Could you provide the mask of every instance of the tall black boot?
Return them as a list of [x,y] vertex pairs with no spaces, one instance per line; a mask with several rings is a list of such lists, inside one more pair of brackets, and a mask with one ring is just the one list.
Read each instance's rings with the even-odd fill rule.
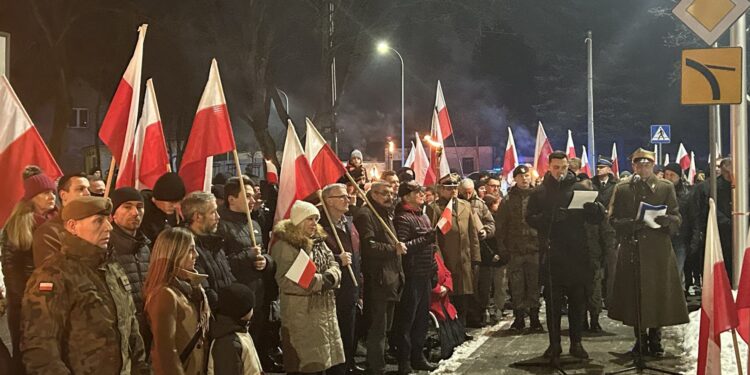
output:
[[529,315],[530,321],[530,330],[533,332],[544,332],[544,329],[539,319],[539,308],[532,308],[530,311]]
[[510,329],[514,331],[520,331],[524,329],[525,327],[525,312],[522,310],[514,310],[514,314],[515,318],[512,324],[511,325]]
[[661,328],[649,328],[648,331],[648,340],[649,346],[648,344],[649,350],[651,355],[655,357],[664,357],[664,349],[661,343]]
[[637,357],[640,349],[642,356],[646,356],[650,355],[649,344],[649,339],[648,335],[645,331],[641,333],[634,329],[635,334],[636,338],[636,341],[630,353],[635,357]]

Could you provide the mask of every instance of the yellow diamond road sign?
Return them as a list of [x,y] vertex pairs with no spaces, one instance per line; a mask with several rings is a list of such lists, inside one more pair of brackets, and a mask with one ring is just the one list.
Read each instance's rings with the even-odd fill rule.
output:
[[681,0],[673,10],[673,14],[676,16],[703,40],[708,44],[711,45],[735,23],[737,19],[745,13],[750,6],[750,1],[746,0]]
[[738,47],[727,48],[687,49],[682,51],[681,76],[681,101],[683,105],[741,104],[742,100],[742,93],[741,86],[743,57],[742,48]]

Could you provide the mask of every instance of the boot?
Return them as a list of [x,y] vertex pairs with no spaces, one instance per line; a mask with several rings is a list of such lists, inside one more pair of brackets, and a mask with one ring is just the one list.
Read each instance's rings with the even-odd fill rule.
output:
[[538,308],[536,309],[532,309],[529,315],[530,321],[530,331],[535,332],[544,332],[544,329],[539,319],[539,310]]
[[571,342],[571,345],[569,351],[570,355],[577,358],[584,359],[588,359],[589,357],[588,353],[586,351],[583,347],[580,341],[575,341],[577,342]]
[[555,358],[559,360],[559,358],[562,352],[562,348],[561,348],[560,344],[550,344],[546,350],[545,351],[543,355],[544,358],[548,358],[554,360]]
[[651,355],[655,357],[663,357],[665,353],[663,347],[661,343],[661,328],[650,328],[648,334],[648,347]]
[[515,318],[513,323],[512,323],[510,328],[514,331],[520,331],[524,329],[525,327],[525,313],[521,310],[515,310],[514,313]]
[[[650,355],[649,346],[649,336],[645,333],[639,334],[641,335],[636,334],[636,340],[634,345],[630,352],[632,356],[637,357],[640,349],[642,351],[642,356],[646,356]],[[642,349],[638,348],[642,343]]]
[[415,370],[424,371],[435,371],[438,367],[437,365],[428,361],[423,355],[419,355],[416,360],[412,359],[411,363],[411,367]]
[[398,365],[398,370],[397,374],[400,375],[407,375],[412,374],[415,372],[414,371],[408,362],[400,362]]
[[601,333],[603,330],[599,322],[599,318],[598,314],[592,314],[591,317],[589,331],[595,333]]

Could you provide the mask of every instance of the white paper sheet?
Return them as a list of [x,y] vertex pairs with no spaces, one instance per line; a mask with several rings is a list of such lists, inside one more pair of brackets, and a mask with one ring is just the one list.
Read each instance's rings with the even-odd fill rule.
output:
[[661,205],[655,206],[641,201],[639,208],[639,212],[638,219],[642,220],[648,227],[655,229],[661,228],[662,226],[655,222],[655,218],[661,216],[666,215],[667,207],[666,205]]
[[587,203],[594,202],[598,195],[598,191],[593,191],[575,190],[571,201],[567,209],[582,209],[584,204]]

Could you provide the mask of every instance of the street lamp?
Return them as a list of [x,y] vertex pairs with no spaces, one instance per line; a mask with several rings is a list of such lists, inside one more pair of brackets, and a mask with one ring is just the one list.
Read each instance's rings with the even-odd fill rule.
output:
[[400,53],[389,45],[386,41],[382,41],[377,44],[377,50],[380,54],[384,54],[390,51],[394,52],[398,57],[401,63],[401,156],[402,166],[405,162],[405,138],[404,115],[404,62],[402,57]]

